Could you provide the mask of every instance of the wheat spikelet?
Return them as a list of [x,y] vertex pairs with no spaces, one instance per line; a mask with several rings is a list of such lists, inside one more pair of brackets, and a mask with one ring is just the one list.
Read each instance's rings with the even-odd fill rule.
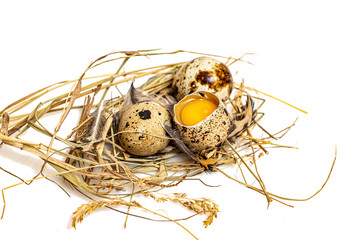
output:
[[159,193],[155,194],[156,193],[147,192],[143,192],[144,196],[150,197],[154,199],[155,201],[160,202],[171,202],[179,204],[191,211],[197,214],[203,215],[207,215],[207,219],[203,222],[204,226],[207,227],[212,224],[214,218],[216,218],[219,211],[218,205],[210,199],[206,198],[195,199],[189,198],[188,197],[186,193],[173,193],[172,196]]
[[85,216],[89,215],[96,210],[107,206],[118,206],[123,205],[121,206],[136,207],[142,207],[140,204],[135,201],[128,202],[122,199],[116,199],[114,200],[105,200],[97,201],[93,200],[89,203],[85,204],[83,204],[79,207],[77,209],[73,214],[74,216],[72,219],[72,227],[76,229],[76,224],[82,222]]

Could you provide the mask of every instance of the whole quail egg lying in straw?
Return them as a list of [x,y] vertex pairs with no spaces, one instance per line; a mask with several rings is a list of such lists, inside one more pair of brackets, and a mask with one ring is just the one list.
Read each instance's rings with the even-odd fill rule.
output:
[[174,76],[172,87],[173,87],[175,97],[178,101],[187,95],[194,92],[201,91],[206,91],[214,93],[223,101],[230,97],[233,87],[233,79],[230,71],[226,65],[220,61],[210,57],[200,57],[192,60],[183,65]]
[[167,146],[170,141],[168,137],[166,137],[166,133],[162,126],[163,122],[171,127],[171,118],[169,112],[161,105],[155,102],[140,102],[134,104],[122,114],[119,124],[119,140],[121,145],[128,153],[139,156],[148,156],[156,154]]
[[179,129],[181,138],[189,148],[194,152],[200,152],[208,148],[217,146],[223,142],[227,138],[230,127],[230,119],[227,111],[224,105],[216,95],[212,93],[204,91],[200,91],[186,96],[174,106],[174,121],[177,128]]

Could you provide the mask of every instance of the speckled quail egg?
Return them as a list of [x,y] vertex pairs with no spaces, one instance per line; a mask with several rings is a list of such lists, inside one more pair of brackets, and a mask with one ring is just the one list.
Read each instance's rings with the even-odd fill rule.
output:
[[212,93],[204,91],[200,91],[186,96],[174,106],[174,121],[176,126],[180,132],[181,138],[186,145],[194,152],[200,152],[205,149],[219,145],[227,138],[230,126],[230,119],[227,111],[224,105],[217,96]]
[[187,95],[194,92],[201,91],[206,91],[214,93],[223,101],[227,99],[230,95],[232,91],[233,87],[233,79],[230,71],[226,65],[220,61],[210,57],[200,57],[192,60],[183,65],[174,76],[173,82],[174,96],[178,101]]
[[166,147],[170,141],[166,134],[166,133],[162,126],[163,122],[171,127],[171,118],[169,112],[164,107],[157,103],[153,102],[139,102],[141,103],[136,103],[127,109],[120,118],[119,127],[119,140],[121,145],[128,153],[139,156],[149,156],[157,153]]

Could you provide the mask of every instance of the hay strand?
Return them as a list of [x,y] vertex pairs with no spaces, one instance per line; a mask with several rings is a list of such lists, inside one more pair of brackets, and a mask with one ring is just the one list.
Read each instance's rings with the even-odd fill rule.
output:
[[[173,203],[186,209],[197,215],[203,215],[207,218],[203,222],[205,227],[211,225],[219,212],[219,206],[207,197],[196,199],[188,197],[186,193],[166,194],[160,193],[163,188],[175,188],[184,181],[193,180],[200,181],[204,186],[213,187],[203,182],[199,174],[209,171],[219,172],[224,176],[265,196],[269,208],[270,202],[276,201],[292,208],[286,201],[303,201],[311,199],[321,191],[329,179],[335,163],[337,151],[329,174],[321,188],[309,197],[302,199],[289,198],[268,192],[258,170],[258,159],[269,152],[270,147],[287,148],[297,148],[276,142],[285,136],[295,124],[296,120],[289,126],[278,132],[274,133],[263,128],[259,123],[265,114],[260,112],[265,100],[251,95],[260,94],[288,105],[303,113],[307,112],[260,90],[244,85],[244,80],[240,83],[235,83],[236,94],[225,103],[231,109],[232,129],[226,142],[200,154],[192,153],[182,141],[178,141],[180,133],[166,125],[162,125],[174,143],[155,155],[147,157],[140,157],[127,153],[117,141],[119,132],[117,123],[119,116],[129,102],[129,95],[123,95],[119,90],[119,85],[129,82],[146,81],[136,89],[132,83],[129,91],[138,92],[138,97],[156,99],[156,101],[168,101],[168,110],[172,111],[171,102],[166,96],[171,93],[172,80],[177,71],[185,62],[178,62],[146,67],[129,71],[124,70],[130,59],[145,58],[164,58],[168,55],[185,54],[192,56],[209,56],[226,60],[229,67],[237,64],[252,64],[244,58],[250,54],[244,54],[239,57],[228,57],[182,50],[163,52],[156,50],[141,50],[139,51],[117,51],[102,56],[91,62],[79,78],[49,85],[31,93],[8,105],[1,111],[0,146],[4,144],[32,154],[44,161],[42,171],[35,177],[25,181],[9,171],[0,167],[1,170],[18,178],[20,182],[2,189],[3,207],[1,220],[4,216],[6,204],[4,191],[20,185],[55,176],[62,176],[71,185],[85,196],[91,199],[90,203],[83,204],[74,212],[72,225],[74,229],[87,216],[98,209],[106,207],[114,210],[118,207],[126,207],[128,212],[118,211],[128,216],[131,208],[137,208],[175,223],[197,239],[188,229],[175,220],[146,208],[134,199],[138,196],[144,196],[160,203],[165,202]],[[80,116],[76,123],[70,132],[63,132],[61,128],[72,112],[80,112]],[[92,70],[119,62],[117,70],[109,74],[91,75]],[[58,115],[58,122],[51,132],[48,126],[43,120],[50,114]],[[27,131],[36,131],[47,140],[30,141],[23,137]],[[242,182],[226,173],[226,169],[236,167],[241,171]],[[49,166],[56,170],[55,174],[43,175],[43,170]],[[247,172],[255,179],[258,186],[248,185]],[[48,96],[55,92],[71,86],[71,90],[65,90],[57,96]],[[253,134],[253,129],[259,130],[260,134]],[[54,147],[58,144],[62,144],[62,148]],[[20,110],[28,112],[19,114]],[[47,96],[44,101],[38,100]]]

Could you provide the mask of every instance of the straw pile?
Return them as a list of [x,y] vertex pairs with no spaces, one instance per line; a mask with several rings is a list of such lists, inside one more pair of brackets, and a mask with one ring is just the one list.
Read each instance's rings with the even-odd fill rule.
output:
[[[9,188],[39,179],[52,177],[42,175],[44,168],[51,165],[58,173],[51,175],[61,175],[76,189],[92,200],[88,204],[81,205],[73,214],[73,227],[96,209],[107,207],[130,215],[129,208],[138,208],[176,223],[183,227],[179,222],[143,206],[133,198],[139,195],[144,196],[159,202],[172,202],[180,205],[198,215],[205,215],[204,226],[209,226],[217,216],[219,210],[217,204],[208,198],[196,199],[189,198],[185,193],[164,194],[160,191],[165,188],[174,188],[183,182],[206,171],[217,172],[265,196],[269,204],[273,200],[287,204],[282,200],[308,200],[306,199],[287,199],[268,192],[257,171],[256,163],[258,158],[268,153],[267,147],[291,147],[276,144],[276,140],[280,139],[294,126],[295,122],[278,133],[270,133],[261,127],[259,121],[264,115],[260,109],[265,100],[254,96],[259,95],[271,96],[250,87],[245,86],[243,82],[235,83],[236,95],[225,104],[245,113],[245,128],[236,136],[210,151],[197,162],[190,158],[173,144],[170,145],[160,153],[149,157],[135,157],[124,151],[117,141],[116,114],[123,106],[124,97],[119,90],[119,85],[128,82],[145,81],[138,88],[145,92],[163,95],[171,92],[171,85],[174,74],[185,62],[172,63],[129,71],[123,70],[129,60],[134,61],[140,58],[165,57],[170,55],[179,54],[186,51],[164,52],[152,51],[124,51],[107,54],[93,61],[78,79],[56,83],[43,88],[20,99],[1,110],[1,143],[17,148],[35,155],[45,161],[42,171],[34,178],[6,188],[2,190],[5,210],[5,200],[4,191]],[[61,127],[72,111],[81,112],[80,117],[72,132],[60,134]],[[226,167],[238,167],[241,172],[248,171],[256,181],[256,184],[249,184],[245,177],[241,180],[234,178],[225,172]],[[31,128],[48,138],[48,142],[32,142],[22,139],[23,134]],[[91,76],[92,70],[118,62],[118,68],[114,73]],[[229,65],[239,62],[245,62],[242,57],[237,59],[198,53],[186,52],[195,56],[203,55],[221,58]],[[59,120],[55,128],[50,130],[45,123],[47,114],[56,114]],[[59,90],[72,86],[72,90],[38,103],[40,98]],[[36,104],[35,108],[27,114],[17,114],[29,104]],[[262,132],[261,137],[253,136],[252,132],[254,128]],[[63,144],[64,148],[58,149],[54,147],[57,142]],[[258,103],[251,107],[245,99]],[[124,206],[127,212],[114,208]],[[207,164],[200,164],[202,159]],[[13,173],[2,169],[8,173],[17,176]],[[211,166],[211,170],[203,166]],[[119,92],[118,96],[112,95]]]

